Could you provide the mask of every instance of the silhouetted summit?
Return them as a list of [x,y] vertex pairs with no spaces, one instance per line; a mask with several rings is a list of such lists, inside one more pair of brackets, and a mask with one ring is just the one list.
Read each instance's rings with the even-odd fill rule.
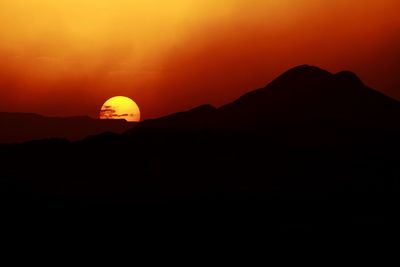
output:
[[356,87],[358,86],[360,87],[365,86],[365,85],[359,77],[354,73],[350,71],[342,71],[334,75],[337,81],[342,83],[343,84],[352,85]]
[[288,87],[293,86],[300,87],[315,83],[320,80],[325,79],[331,76],[331,73],[318,67],[307,65],[300,65],[289,70],[282,74],[269,84],[269,88],[278,87]]

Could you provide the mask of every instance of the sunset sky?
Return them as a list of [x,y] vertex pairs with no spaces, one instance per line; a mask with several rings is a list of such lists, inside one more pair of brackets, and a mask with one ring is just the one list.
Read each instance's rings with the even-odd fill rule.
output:
[[207,103],[218,106],[231,101],[248,91],[264,86],[277,75],[291,67],[305,63],[316,65],[334,72],[345,69],[355,71],[370,86],[400,100],[400,0],[394,0],[149,0],[0,0],[0,111],[32,112],[53,116],[88,115],[96,117],[105,100],[113,96],[122,95],[132,98],[140,107],[144,118],[156,117]]

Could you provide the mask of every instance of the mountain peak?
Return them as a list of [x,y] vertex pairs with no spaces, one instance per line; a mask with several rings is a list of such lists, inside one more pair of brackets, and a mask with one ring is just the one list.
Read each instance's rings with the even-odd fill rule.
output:
[[313,65],[303,64],[301,65],[300,65],[293,67],[287,71],[286,72],[286,73],[293,72],[302,72],[300,73],[313,72],[315,73],[320,72],[326,73],[329,72],[318,67]]
[[300,65],[292,68],[282,74],[281,77],[284,77],[289,76],[293,79],[293,76],[300,76],[304,78],[309,77],[324,76],[331,75],[331,73],[316,66],[315,66],[304,64],[305,65]]
[[272,82],[270,83],[268,87],[272,87],[276,86],[307,85],[311,82],[312,83],[319,80],[327,78],[332,76],[331,73],[318,67],[309,65],[299,65],[287,71],[281,75]]
[[342,71],[334,75],[334,78],[338,81],[343,84],[346,84],[356,86],[364,85],[364,84],[360,78],[353,72],[349,71]]

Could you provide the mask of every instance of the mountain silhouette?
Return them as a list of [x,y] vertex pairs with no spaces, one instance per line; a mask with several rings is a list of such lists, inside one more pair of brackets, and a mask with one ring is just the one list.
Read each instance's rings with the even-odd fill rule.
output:
[[341,126],[382,128],[383,127],[397,129],[399,125],[400,103],[366,86],[356,74],[348,71],[344,71],[334,74],[314,66],[301,65],[286,72],[273,81],[264,88],[252,91],[244,95],[235,101],[217,109],[209,105],[204,105],[191,110],[140,123],[138,127],[128,132],[133,133],[147,129],[175,129],[188,130],[200,129],[204,130],[217,129],[247,131],[260,130],[272,130],[277,127],[311,126],[315,127],[319,126],[330,125],[337,127]]
[[[1,145],[0,161],[3,165],[0,175],[2,197],[11,199],[13,203],[29,203],[34,206],[55,205],[94,207],[102,211],[105,205],[125,212],[154,202],[169,206],[177,200],[211,200],[215,201],[240,200],[246,211],[267,216],[267,222],[279,225],[284,221],[296,225],[304,223],[332,230],[332,225],[346,225],[370,220],[382,222],[394,214],[385,212],[399,205],[400,179],[399,157],[400,145],[400,103],[366,86],[356,74],[346,71],[334,74],[314,66],[302,65],[289,70],[263,88],[249,92],[231,103],[218,108],[207,105],[156,119],[144,121],[120,134],[104,133],[70,143],[57,140],[45,140],[16,145]],[[185,214],[195,206],[186,207],[178,214]],[[218,209],[222,206],[209,205],[206,210]],[[120,123],[112,121],[104,123]]]
[[63,138],[72,141],[76,141],[84,138],[90,135],[94,135],[106,132],[122,133],[135,125],[124,120],[100,120],[82,116],[80,117],[68,117],[64,118],[50,117],[45,117],[37,114],[21,113],[10,113],[0,112],[0,128],[2,129],[0,132],[0,143],[7,143],[22,142],[34,140],[53,138]]

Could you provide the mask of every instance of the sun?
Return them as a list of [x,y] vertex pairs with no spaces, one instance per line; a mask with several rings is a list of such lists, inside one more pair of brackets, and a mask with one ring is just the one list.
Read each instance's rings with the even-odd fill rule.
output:
[[137,104],[131,99],[127,97],[123,96],[116,96],[107,100],[103,105],[100,111],[99,118],[102,119],[124,119],[129,122],[140,122],[140,110]]

